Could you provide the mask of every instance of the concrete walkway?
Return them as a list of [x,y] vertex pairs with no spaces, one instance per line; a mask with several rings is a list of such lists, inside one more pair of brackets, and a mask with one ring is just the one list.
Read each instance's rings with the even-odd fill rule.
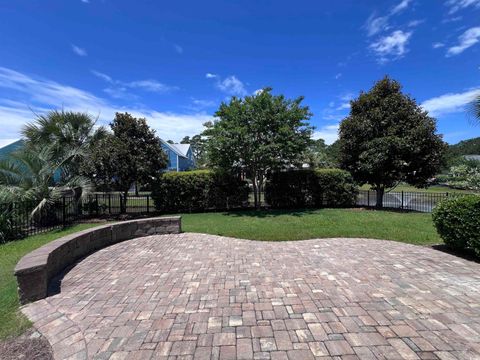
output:
[[52,344],[57,359],[252,359],[480,359],[480,265],[431,249],[387,241],[360,239],[323,239],[288,242],[261,242],[187,233],[176,235],[160,235],[135,239],[111,246],[91,255],[76,265],[63,279],[60,293],[24,307],[23,311]]

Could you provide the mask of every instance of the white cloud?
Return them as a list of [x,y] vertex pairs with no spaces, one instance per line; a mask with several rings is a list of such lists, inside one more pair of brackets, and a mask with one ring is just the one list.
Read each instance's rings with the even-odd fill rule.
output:
[[474,27],[467,30],[458,38],[459,42],[458,44],[454,46],[449,48],[446,55],[447,57],[457,55],[461,53],[470,47],[474,45],[480,41],[480,27]]
[[326,144],[329,145],[336,141],[338,138],[338,134],[339,124],[334,124],[336,125],[329,125],[321,127],[318,131],[316,131],[312,134],[313,139],[320,139],[318,138],[324,139]]
[[211,100],[207,100],[201,99],[191,98],[192,104],[185,107],[187,108],[196,111],[204,110],[205,109],[214,107],[217,103],[216,102]]
[[144,91],[160,93],[166,93],[178,89],[178,87],[170,86],[153,79],[139,80],[128,82],[113,79],[112,77],[104,73],[95,70],[91,70],[92,74],[101,79],[111,85],[104,90],[105,92],[114,98],[121,99],[119,98],[127,99],[131,99],[139,97],[130,93],[129,90],[134,89],[139,89]]
[[421,24],[425,22],[425,20],[412,20],[408,22],[407,26],[410,27],[416,27]]
[[217,78],[217,75],[212,73],[206,73],[205,77],[208,79],[215,78]]
[[174,88],[159,82],[155,80],[149,79],[145,80],[134,81],[124,84],[128,87],[133,88],[137,88],[142,89],[146,91],[164,93],[174,89]]
[[246,95],[247,91],[242,81],[239,80],[236,76],[232,75],[222,80],[217,82],[216,86],[223,92],[229,95],[242,96]]
[[258,89],[254,91],[253,94],[254,95],[261,95],[259,94],[263,93],[264,90],[262,89]]
[[428,111],[431,116],[441,116],[445,114],[465,111],[465,106],[469,104],[475,97],[480,95],[480,87],[468,90],[462,93],[449,93],[433,98],[424,101],[421,105],[424,109]]
[[120,106],[86,91],[50,80],[26,75],[7,68],[0,67],[0,89],[7,89],[0,98],[0,140],[13,139],[20,137],[20,131],[23,125],[34,120],[35,114],[40,114],[52,109],[59,108],[75,111],[88,112],[98,117],[101,124],[107,124],[113,119],[115,112],[128,112],[136,116],[146,118],[150,126],[157,130],[157,134],[163,138],[179,140],[186,135],[190,136],[201,132],[203,122],[212,121],[212,116],[202,112],[189,113],[185,114],[163,111],[143,106]]
[[337,80],[341,78],[343,74],[342,73],[338,73],[335,75],[335,79],[337,79]]
[[[390,12],[390,13],[384,16],[377,16],[374,12],[370,15],[365,24],[364,27],[367,31],[367,36],[373,36],[382,32],[387,31],[391,28],[389,24],[389,21],[392,16],[396,15],[406,9],[411,4],[413,0],[401,0]],[[415,20],[410,22],[408,26],[412,27],[417,25],[424,21],[421,20]]]
[[91,70],[92,74],[93,74],[99,78],[107,82],[112,83],[114,82],[112,78],[108,75],[104,73],[96,71],[97,70]]
[[91,2],[88,0],[81,0],[82,3],[86,3],[87,4]]
[[377,17],[373,13],[367,20],[365,27],[367,31],[368,36],[372,36],[389,29],[388,20],[388,16],[381,17]]
[[437,43],[433,43],[432,46],[434,49],[441,48],[445,46],[446,45],[440,42],[435,42]]
[[480,0],[447,0],[446,5],[450,7],[450,14],[452,14],[462,9],[464,9],[471,6],[478,8],[480,8]]
[[86,50],[85,49],[78,46],[74,44],[71,44],[72,51],[79,56],[80,56],[84,57],[88,55]]
[[177,53],[179,54],[183,54],[184,50],[183,47],[177,44],[174,44],[174,48]]
[[396,14],[404,10],[409,6],[412,1],[413,0],[402,0],[401,2],[392,9],[391,14]]
[[404,55],[407,51],[406,46],[413,32],[404,32],[400,30],[397,30],[389,35],[382,37],[377,41],[372,43],[370,47],[379,57],[379,61],[383,62],[387,61],[392,58],[398,58]]

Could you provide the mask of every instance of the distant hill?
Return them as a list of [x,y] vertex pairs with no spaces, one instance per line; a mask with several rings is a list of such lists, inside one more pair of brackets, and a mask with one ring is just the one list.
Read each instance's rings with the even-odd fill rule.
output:
[[17,150],[21,147],[23,146],[23,140],[17,140],[17,141],[5,146],[1,148],[0,149],[0,158],[4,158],[8,156],[11,153]]
[[466,140],[460,141],[459,143],[452,145],[449,146],[449,153],[454,157],[464,155],[480,155],[480,137],[476,137],[478,138],[474,138]]

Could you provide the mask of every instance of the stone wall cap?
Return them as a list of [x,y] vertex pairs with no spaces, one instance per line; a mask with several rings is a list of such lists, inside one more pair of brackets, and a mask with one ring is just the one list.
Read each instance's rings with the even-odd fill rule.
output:
[[27,254],[19,261],[15,267],[14,272],[15,275],[32,273],[44,268],[46,268],[48,261],[48,254],[44,254],[36,256],[32,254]]

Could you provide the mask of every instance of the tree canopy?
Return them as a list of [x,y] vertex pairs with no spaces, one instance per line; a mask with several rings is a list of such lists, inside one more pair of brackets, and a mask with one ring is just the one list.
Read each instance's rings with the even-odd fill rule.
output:
[[74,150],[78,154],[66,163],[63,169],[62,177],[65,178],[78,175],[78,170],[81,162],[89,147],[106,135],[106,130],[103,126],[96,127],[96,119],[87,113],[69,111],[61,110],[53,110],[43,115],[39,115],[34,122],[28,124],[23,127],[22,132],[25,146],[36,148],[38,151],[47,146],[50,148],[52,158],[63,158],[70,152]]
[[167,158],[161,146],[160,139],[156,136],[155,131],[148,126],[144,118],[136,118],[128,113],[116,113],[115,119],[110,125],[112,132],[94,146],[90,152],[89,159],[83,166],[83,172],[91,178],[98,184],[117,189],[127,194],[132,184],[141,185],[146,185],[151,183],[167,165]]
[[311,142],[310,138],[313,130],[308,121],[312,115],[308,107],[302,105],[303,97],[299,97],[295,99],[287,99],[282,95],[273,95],[270,87],[253,95],[242,98],[233,97],[228,103],[223,102],[215,115],[219,119],[202,133],[207,139],[206,148],[209,165],[227,171],[246,175],[252,182],[254,192],[255,206],[259,206],[259,189],[263,185],[267,172],[273,170],[299,164],[302,159],[302,155]]
[[342,167],[351,172],[355,180],[362,184],[370,184],[377,192],[377,206],[382,206],[383,190],[396,186],[401,180],[417,187],[424,187],[430,178],[435,175],[441,166],[446,148],[441,136],[436,133],[436,121],[409,96],[402,93],[400,83],[387,77],[374,84],[369,92],[361,92],[358,98],[351,101],[351,108],[350,115],[341,122],[339,134],[340,154],[340,162]]

